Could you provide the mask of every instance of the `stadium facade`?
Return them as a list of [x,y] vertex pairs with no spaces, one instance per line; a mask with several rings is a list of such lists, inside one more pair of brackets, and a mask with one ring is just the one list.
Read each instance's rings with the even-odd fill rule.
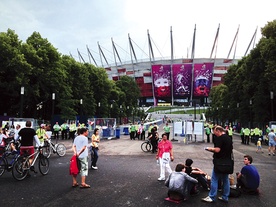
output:
[[[116,81],[121,77],[126,75],[135,79],[136,82],[140,89],[141,95],[139,102],[139,106],[166,105],[203,105],[207,106],[210,102],[208,98],[210,93],[211,88],[220,84],[223,82],[223,78],[231,64],[238,64],[239,59],[235,58],[239,28],[238,28],[230,49],[228,56],[225,58],[216,58],[218,39],[220,26],[218,27],[211,53],[210,58],[194,58],[195,45],[196,27],[195,25],[193,39],[191,56],[186,58],[174,58],[173,50],[173,44],[172,27],[171,30],[171,58],[163,59],[155,59],[150,36],[148,30],[149,59],[137,61],[136,54],[129,35],[129,44],[131,61],[123,64],[112,38],[112,46],[115,64],[111,66],[108,62],[98,42],[100,60],[108,75],[109,79]],[[257,30],[256,28],[245,54],[246,55],[251,45],[255,41]],[[88,47],[87,46],[88,55],[90,62],[93,60],[96,66],[98,65]],[[229,55],[234,47],[234,55],[232,59],[229,59]],[[79,51],[78,52],[80,61],[85,62]],[[102,60],[105,60],[106,64],[104,65]]]
[[205,105],[209,103],[208,98],[211,87],[216,86],[222,83],[224,74],[226,74],[228,69],[231,64],[236,64],[239,59],[223,59],[199,58],[197,59],[176,59],[160,60],[140,62],[133,64],[126,64],[118,66],[110,67],[105,68],[109,78],[115,81],[119,80],[121,76],[127,75],[134,78],[140,89],[141,95],[139,102],[139,106],[164,105],[188,105],[192,100],[196,100],[196,104]]

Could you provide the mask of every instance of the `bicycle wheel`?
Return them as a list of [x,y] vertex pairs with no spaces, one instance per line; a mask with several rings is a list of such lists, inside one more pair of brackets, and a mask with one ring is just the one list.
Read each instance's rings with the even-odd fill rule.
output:
[[152,146],[150,142],[148,142],[146,146],[146,148],[147,152],[153,151],[152,150]]
[[6,169],[7,164],[7,160],[5,158],[1,157],[0,158],[0,175],[1,177],[4,173]]
[[29,161],[30,160],[26,160],[22,157],[19,157],[14,163],[12,169],[12,174],[15,179],[19,181],[23,180],[24,179],[25,179],[28,174],[30,166]]
[[56,151],[59,156],[62,157],[66,154],[66,148],[64,144],[60,143],[56,145]]
[[148,150],[147,151],[147,146],[148,142],[143,142],[141,145],[141,149],[143,152],[147,152]]
[[49,160],[46,156],[40,155],[39,160],[39,170],[42,175],[47,175],[49,171]]
[[50,145],[47,141],[45,145],[42,149],[43,155],[47,157],[48,159],[51,155],[51,152],[52,150]]

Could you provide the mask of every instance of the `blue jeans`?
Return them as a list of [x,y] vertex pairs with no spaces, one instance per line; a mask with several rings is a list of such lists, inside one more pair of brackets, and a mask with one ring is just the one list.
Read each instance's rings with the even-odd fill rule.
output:
[[[96,165],[98,158],[98,148],[96,148],[92,147],[93,155],[93,159],[92,157],[91,159],[91,165],[95,167],[96,167]],[[91,158],[92,156],[92,155],[91,153]]]
[[222,195],[222,197],[223,199],[228,201],[228,197],[230,193],[230,188],[229,175],[227,174],[216,173],[213,168],[211,180],[211,188],[209,193],[209,197],[213,200],[215,201],[216,199],[218,187],[218,182],[220,178],[223,183],[222,190],[223,190]]

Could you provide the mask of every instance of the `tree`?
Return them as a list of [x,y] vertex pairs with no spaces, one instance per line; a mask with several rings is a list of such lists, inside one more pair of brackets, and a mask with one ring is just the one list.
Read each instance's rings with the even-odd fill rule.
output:
[[18,38],[14,31],[8,29],[7,33],[0,33],[0,80],[1,102],[1,106],[0,110],[1,114],[6,113],[11,116],[19,115],[20,91],[20,87],[29,84],[29,80],[27,77],[31,72],[31,66],[26,60],[25,56],[21,52],[22,42]]

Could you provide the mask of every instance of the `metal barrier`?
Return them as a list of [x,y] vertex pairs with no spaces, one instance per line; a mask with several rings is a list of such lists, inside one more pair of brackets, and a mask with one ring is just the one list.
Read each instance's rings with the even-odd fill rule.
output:
[[187,120],[184,120],[180,121],[175,121],[173,124],[173,139],[180,141],[181,140],[182,142],[182,139],[185,143],[192,142],[204,142],[204,121],[195,121]]
[[114,118],[88,118],[88,122],[87,120],[89,132],[89,137],[91,137],[95,128],[98,128],[100,131],[100,137],[103,138],[113,138],[117,137],[115,132],[116,128],[116,119]]

